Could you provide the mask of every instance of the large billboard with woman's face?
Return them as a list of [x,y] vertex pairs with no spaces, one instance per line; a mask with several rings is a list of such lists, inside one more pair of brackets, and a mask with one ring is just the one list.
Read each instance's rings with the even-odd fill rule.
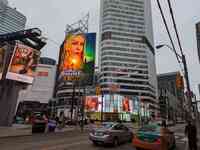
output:
[[94,112],[98,111],[99,105],[99,101],[97,96],[86,96],[85,103],[85,107],[86,111],[90,112]]
[[3,71],[4,63],[5,55],[5,51],[4,47],[0,47],[0,81],[2,79]]
[[79,75],[82,73],[87,76],[88,76],[87,80],[92,80],[89,78],[93,77],[94,70],[95,66],[95,60],[96,40],[96,34],[94,33],[88,33],[84,34],[69,34],[66,38],[62,47],[60,56],[59,65],[59,71],[60,77],[64,77],[65,80],[71,80],[75,79],[70,77],[77,76],[78,78],[76,79],[79,79]]
[[130,112],[130,102],[129,104],[130,100],[129,98],[125,96],[122,101],[122,107],[124,112]]
[[40,52],[39,51],[25,45],[17,43],[14,50],[13,54],[8,70],[6,77],[8,79],[9,79],[26,83],[32,83],[36,74],[36,67],[37,67],[40,56]]

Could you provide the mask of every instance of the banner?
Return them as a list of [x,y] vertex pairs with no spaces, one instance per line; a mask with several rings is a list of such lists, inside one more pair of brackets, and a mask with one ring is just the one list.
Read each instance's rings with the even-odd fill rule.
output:
[[85,102],[85,107],[86,111],[93,112],[99,111],[98,110],[99,104],[98,97],[96,96],[87,96]]
[[129,101],[130,101],[128,97],[124,97],[122,101],[122,107],[124,112],[130,112],[130,106]]
[[33,83],[34,78],[36,74],[36,68],[38,64],[40,56],[40,52],[36,50],[22,44],[17,43],[14,50],[13,54],[8,70],[6,77],[8,79],[9,79],[26,83]]
[[4,65],[5,52],[5,49],[2,47],[0,47],[0,81],[2,78]]
[[[95,66],[95,61],[96,41],[96,33],[87,33],[85,34],[69,34],[66,38],[63,45],[60,53],[59,68],[59,77],[63,77],[66,80],[79,80],[79,78],[82,73],[88,78],[84,79],[87,80],[87,84],[91,83],[93,81],[93,77]],[[78,77],[76,78],[73,77]]]

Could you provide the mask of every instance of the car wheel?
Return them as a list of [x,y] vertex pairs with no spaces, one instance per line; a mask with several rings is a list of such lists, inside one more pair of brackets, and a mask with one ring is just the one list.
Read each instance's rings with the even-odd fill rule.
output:
[[119,141],[117,137],[115,137],[113,141],[113,146],[115,147],[119,146]]
[[93,141],[93,145],[98,146],[99,144],[97,142]]
[[133,139],[133,135],[132,134],[128,141],[130,143],[131,143]]
[[170,150],[175,150],[176,148],[176,141],[174,140],[172,147],[171,146]]

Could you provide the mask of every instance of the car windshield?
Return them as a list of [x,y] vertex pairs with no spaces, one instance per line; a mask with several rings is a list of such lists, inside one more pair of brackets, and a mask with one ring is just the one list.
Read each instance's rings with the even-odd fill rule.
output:
[[147,125],[139,129],[139,131],[144,132],[155,132],[159,131],[160,127],[155,125]]
[[114,124],[112,123],[104,123],[103,122],[102,127],[107,129],[111,128]]

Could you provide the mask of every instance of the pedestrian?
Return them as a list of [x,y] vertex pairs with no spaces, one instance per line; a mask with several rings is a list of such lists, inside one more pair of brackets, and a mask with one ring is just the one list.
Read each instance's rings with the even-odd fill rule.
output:
[[166,121],[164,120],[163,119],[161,126],[162,126],[160,130],[161,136],[161,149],[163,150],[167,150],[168,148],[168,141],[167,143],[168,139],[167,141],[167,136],[169,133],[170,132],[168,128],[167,127]]
[[197,150],[197,129],[195,125],[194,120],[192,124],[191,121],[188,121],[188,122],[185,128],[185,134],[188,138],[189,148],[189,150]]

